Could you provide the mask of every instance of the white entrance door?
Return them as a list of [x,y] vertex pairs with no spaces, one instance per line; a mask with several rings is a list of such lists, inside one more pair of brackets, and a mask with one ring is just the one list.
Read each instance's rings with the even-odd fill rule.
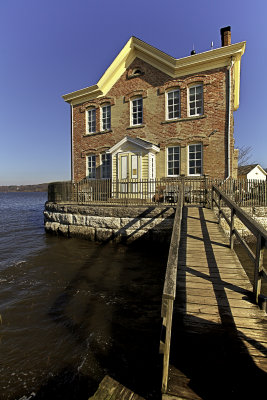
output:
[[149,157],[149,180],[150,182],[149,189],[151,199],[154,196],[155,192],[155,187],[156,171],[155,154],[151,154],[150,152]]
[[[131,187],[131,192],[133,193],[137,193],[138,189],[138,185],[137,181],[138,177],[138,156],[136,155],[131,155],[131,178],[133,181]],[[136,183],[135,181],[136,179]]]
[[[122,155],[120,158],[120,164],[121,169],[120,174],[121,180],[127,180],[128,178],[128,155]],[[128,184],[126,183],[121,183],[121,192],[126,193],[128,192]]]

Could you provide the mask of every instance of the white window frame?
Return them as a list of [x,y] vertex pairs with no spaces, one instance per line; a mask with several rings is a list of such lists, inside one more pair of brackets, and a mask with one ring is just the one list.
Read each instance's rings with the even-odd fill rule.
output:
[[[111,177],[111,168],[112,158],[110,153],[103,153],[100,155],[101,159],[101,179],[110,179]],[[103,156],[107,159],[105,160],[106,162],[109,158],[109,165],[105,165],[105,167],[103,163]],[[107,171],[109,171],[109,174],[107,174]],[[105,175],[107,176],[104,176]]]
[[[97,133],[96,132],[96,108],[90,108],[86,110],[86,130],[87,134]],[[91,114],[92,112],[94,115],[94,128],[89,126],[89,113]],[[93,119],[90,123],[93,124]]]
[[[91,154],[86,156],[86,178],[89,179],[96,179],[96,156],[95,154]],[[89,176],[89,167],[92,172],[92,176]]]
[[[139,126],[143,124],[143,99],[142,97],[138,97],[131,100],[130,109],[130,125],[133,126]],[[134,110],[133,112],[134,102],[138,101],[136,102],[140,101],[141,99],[141,110],[137,110],[135,113],[137,113],[141,112],[142,120],[141,122],[135,123],[134,124]],[[138,108],[138,105],[137,106]]]
[[[181,114],[180,113],[180,90],[179,88],[175,88],[175,89],[170,90],[166,92],[165,93],[165,106],[166,104],[165,111],[165,116],[166,120],[174,120],[179,119]],[[169,94],[173,93],[177,92],[178,92],[178,100],[179,98],[178,107],[178,117],[169,117]],[[174,113],[174,106],[172,103],[173,111]]]
[[[203,147],[202,143],[192,143],[188,145],[188,176],[199,176],[203,175]],[[195,158],[190,160],[189,156],[190,152],[190,146],[199,146],[197,145],[201,146],[201,167],[201,172],[199,173],[193,173],[195,174],[190,173],[190,161],[195,161],[199,160],[199,158]],[[196,165],[193,167],[196,168]],[[196,149],[195,152],[196,153],[197,153]]]
[[[111,130],[111,105],[109,104],[105,104],[101,106],[101,113],[100,111],[101,117],[101,131],[107,131]],[[109,118],[106,116],[104,116],[104,109],[106,109],[109,108]],[[109,126],[105,127],[105,125],[106,124]]]
[[[170,146],[165,150],[167,150],[166,153],[167,157],[166,155],[166,176],[171,177],[175,177],[180,176],[180,163],[181,151],[180,146]],[[169,149],[173,148],[171,149],[176,148],[180,149],[179,150],[179,174],[169,174]],[[172,162],[176,161],[173,158]],[[174,170],[174,165],[173,168]]]
[[[199,83],[191,85],[188,88],[188,93],[187,97],[188,99],[187,103],[188,107],[188,116],[190,117],[203,115],[204,105],[203,87],[203,83]],[[200,101],[196,99],[197,92],[196,94],[196,88],[199,88],[197,87],[201,87],[201,111],[199,112],[197,112],[196,102],[198,101]],[[190,91],[191,89],[195,89],[195,98],[194,100],[190,100]],[[195,108],[195,113],[193,114],[190,113],[190,104],[194,102],[195,103],[194,110]]]

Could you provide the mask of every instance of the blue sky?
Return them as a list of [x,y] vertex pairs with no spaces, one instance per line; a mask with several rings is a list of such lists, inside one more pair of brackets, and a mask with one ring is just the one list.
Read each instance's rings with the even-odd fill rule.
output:
[[215,48],[220,46],[220,28],[230,25],[232,29],[232,43],[247,41],[246,52],[242,58],[241,79],[240,108],[234,113],[236,146],[252,146],[251,162],[260,163],[263,167],[267,167],[266,110],[267,81],[265,75],[267,60],[267,2],[263,0],[250,2],[239,0],[214,1],[210,0],[195,1],[171,0],[45,0],[0,0],[0,139],[0,185],[11,184],[28,184],[70,179],[70,116],[69,105],[60,97],[64,94],[95,84],[118,53],[131,36],[135,36],[177,58],[188,56],[194,43],[197,52],[209,51],[212,40]]

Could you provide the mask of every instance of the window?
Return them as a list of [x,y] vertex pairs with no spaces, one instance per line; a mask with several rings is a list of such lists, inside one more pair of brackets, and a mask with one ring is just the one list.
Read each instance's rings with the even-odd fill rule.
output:
[[179,118],[180,116],[180,91],[179,89],[177,90],[170,91],[166,93],[167,101],[166,119],[170,120],[171,119]]
[[180,147],[176,146],[177,147],[168,147],[167,152],[167,158],[168,156],[167,163],[167,175],[170,176],[175,176],[179,175],[180,171],[179,172],[180,164]]
[[110,177],[110,173],[111,159],[111,155],[106,153],[101,155],[101,177],[105,179],[109,179]]
[[87,112],[87,123],[88,133],[92,133],[96,132],[96,109],[89,109]]
[[89,155],[91,156],[87,156],[87,173],[86,175],[88,179],[95,179],[96,177],[96,156],[94,155]]
[[189,88],[189,114],[190,116],[201,115],[203,114],[203,88],[202,84],[194,86],[193,86]]
[[192,144],[194,145],[189,145],[189,175],[198,175],[202,174],[202,145],[200,144]]
[[101,130],[103,131],[112,129],[111,128],[111,107],[110,105],[106,105],[101,108]]
[[142,98],[138,98],[131,101],[131,125],[133,126],[142,124],[143,120],[143,100]]
[[142,74],[141,70],[139,69],[135,69],[133,73],[133,75],[138,75]]

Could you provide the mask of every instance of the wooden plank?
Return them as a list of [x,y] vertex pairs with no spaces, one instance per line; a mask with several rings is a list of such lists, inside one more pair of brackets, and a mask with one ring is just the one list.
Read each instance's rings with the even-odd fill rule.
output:
[[144,400],[144,398],[136,394],[122,385],[118,382],[107,375],[106,375],[100,383],[98,388],[95,394],[87,400]]
[[[174,306],[174,330],[172,334],[179,344],[186,360],[185,344],[178,342],[189,336],[188,347],[194,337],[200,342],[206,337],[210,339],[220,337],[219,342],[215,342],[205,349],[207,357],[213,357],[220,365],[221,359],[216,360],[217,347],[226,346],[225,351],[229,351],[229,362],[231,363],[231,351],[235,351],[235,357],[240,358],[240,366],[244,367],[241,361],[251,359],[254,365],[264,372],[267,372],[267,332],[266,315],[253,303],[252,285],[243,269],[237,256],[227,245],[227,239],[223,234],[218,224],[206,222],[214,219],[210,210],[204,210],[188,208],[188,219],[183,223],[182,228],[177,279],[177,297]],[[168,390],[163,399],[167,400],[176,399],[186,399],[190,400],[201,398],[198,391],[192,390],[191,380],[177,369],[171,366],[170,368]],[[194,363],[194,355],[190,353],[191,362],[187,367],[190,376],[191,367]],[[178,363],[181,356],[178,351],[177,356]],[[227,372],[227,363],[224,368]],[[192,349],[188,348],[189,354]]]
[[190,388],[190,378],[189,378],[181,371],[172,366],[170,366],[169,373],[170,383],[168,388],[168,392],[167,394],[163,394],[162,399],[163,400],[174,400],[178,399],[193,400],[199,400],[203,399],[199,396],[197,394],[194,390]]

